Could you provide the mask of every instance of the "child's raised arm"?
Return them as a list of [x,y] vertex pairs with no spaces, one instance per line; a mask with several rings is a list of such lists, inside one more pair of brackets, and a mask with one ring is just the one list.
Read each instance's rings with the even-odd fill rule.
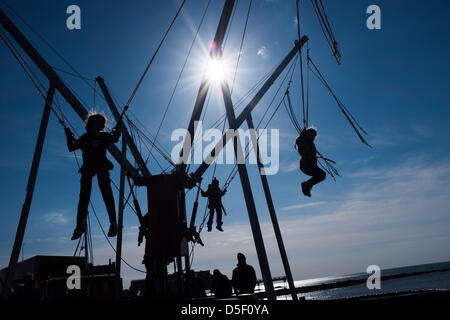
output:
[[82,140],[83,136],[78,139],[76,139],[70,129],[70,128],[65,127],[65,132],[67,140],[67,146],[69,151],[72,152],[81,148],[82,144]]

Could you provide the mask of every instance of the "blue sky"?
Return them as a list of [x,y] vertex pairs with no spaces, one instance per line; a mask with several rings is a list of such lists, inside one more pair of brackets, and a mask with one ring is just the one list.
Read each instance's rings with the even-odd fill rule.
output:
[[[367,265],[376,264],[383,268],[449,260],[450,226],[450,154],[448,149],[450,116],[448,15],[450,7],[448,1],[345,1],[324,1],[335,36],[342,50],[342,65],[337,65],[324,39],[310,3],[305,0],[301,6],[301,33],[308,34],[312,57],[341,101],[350,109],[369,134],[368,141],[375,147],[371,150],[361,144],[329,94],[315,78],[311,78],[310,101],[310,122],[319,129],[317,148],[337,162],[342,176],[335,183],[329,178],[313,190],[313,198],[300,196],[300,182],[306,178],[298,169],[298,153],[292,148],[296,134],[283,108],[276,114],[269,128],[280,129],[280,172],[268,177],[295,280],[365,271]],[[56,48],[81,74],[90,79],[102,76],[113,93],[122,101],[127,100],[179,5],[180,1],[9,1],[15,10]],[[0,144],[2,151],[0,162],[1,223],[0,228],[0,266],[5,266],[9,258],[22,204],[43,105],[43,100],[5,46],[0,44],[0,101],[1,109]],[[69,239],[74,226],[79,187],[79,177],[74,157],[66,149],[63,130],[52,115],[47,135],[24,243],[24,258],[36,255],[72,255],[76,245]],[[288,52],[297,36],[295,1],[255,0],[253,4],[233,97],[236,102],[265,74],[274,68]],[[138,118],[151,133],[155,134],[207,2],[202,0],[188,1],[138,92],[130,110],[132,119]],[[225,217],[224,232],[202,233],[206,247],[196,247],[193,268],[199,270],[218,268],[230,276],[238,250],[246,253],[250,264],[258,265],[239,177],[235,178],[223,201],[229,215]],[[173,147],[170,137],[172,130],[187,127],[206,58],[204,49],[213,38],[224,1],[213,0],[158,138],[167,151]],[[284,274],[256,168],[250,165],[249,172],[273,276]],[[239,0],[223,53],[235,66],[249,1]],[[130,210],[125,210],[124,257],[133,266],[140,267],[143,248],[136,245],[138,221]],[[69,67],[17,18],[4,4],[0,2],[1,7],[25,34],[51,65],[69,71]],[[106,263],[114,255],[93,218],[94,263]],[[94,108],[94,92],[83,81],[60,72],[62,77],[82,99],[87,109]],[[214,84],[204,124],[208,128],[225,110]],[[66,28],[66,7],[72,4],[80,5],[82,15],[82,30],[70,31]],[[374,31],[366,29],[366,8],[373,3],[381,7],[382,29]],[[103,225],[107,227],[107,215],[95,181],[92,199]],[[280,83],[276,83],[254,111],[254,120],[258,122]],[[84,124],[63,101],[61,107],[80,133]],[[300,110],[298,69],[291,89],[295,111]],[[123,272],[126,283],[143,276],[124,265]],[[232,165],[218,165],[216,175],[223,181],[232,169]],[[110,114],[104,100],[96,96],[95,109]],[[155,174],[162,171],[154,161],[150,161],[149,170]],[[192,192],[188,196],[187,212],[192,211]],[[112,172],[113,180],[118,184],[118,169]],[[198,213],[202,215],[206,203],[203,198]],[[138,193],[145,209],[144,189]],[[212,173],[209,169],[204,180],[210,180]],[[158,157],[164,168],[168,163]]]

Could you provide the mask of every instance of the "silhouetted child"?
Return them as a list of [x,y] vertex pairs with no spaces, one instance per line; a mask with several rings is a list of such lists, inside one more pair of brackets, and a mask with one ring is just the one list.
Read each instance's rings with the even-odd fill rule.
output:
[[326,174],[323,170],[318,167],[317,156],[317,150],[315,146],[314,141],[317,135],[317,131],[314,127],[310,127],[303,130],[298,138],[297,137],[296,143],[299,154],[301,155],[300,166],[301,171],[307,175],[312,177],[308,180],[301,183],[302,192],[306,196],[311,197],[311,190],[313,186],[321,182],[326,179]]
[[113,170],[113,164],[106,158],[107,147],[109,144],[118,142],[121,132],[121,122],[118,123],[111,133],[103,131],[106,124],[106,117],[101,114],[90,114],[86,122],[86,132],[79,139],[75,139],[74,135],[69,128],[65,128],[68,149],[72,152],[78,149],[82,149],[83,164],[79,171],[81,174],[79,201],[77,211],[77,224],[72,237],[73,240],[80,238],[84,231],[85,220],[87,216],[91,193],[93,176],[97,175],[98,183],[108,214],[110,222],[110,226],[108,234],[109,237],[115,237],[117,233],[117,228],[114,199],[112,191],[109,170]]
[[214,214],[215,210],[217,213],[216,220],[217,224],[216,228],[220,231],[224,231],[221,227],[223,223],[222,220],[222,209],[223,207],[221,199],[224,194],[226,193],[226,189],[222,191],[219,186],[219,181],[214,177],[211,184],[209,184],[206,192],[202,190],[201,193],[203,197],[208,197],[209,202],[208,207],[210,211],[209,215],[209,219],[207,223],[208,231],[211,231],[213,222]]

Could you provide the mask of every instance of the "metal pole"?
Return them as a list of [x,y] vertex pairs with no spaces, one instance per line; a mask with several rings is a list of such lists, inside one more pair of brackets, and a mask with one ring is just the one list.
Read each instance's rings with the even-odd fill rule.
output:
[[292,275],[287,255],[283,241],[274,206],[269,186],[267,177],[264,173],[264,169],[261,160],[260,156],[258,140],[254,131],[254,127],[253,120],[250,114],[247,118],[248,129],[250,129],[253,147],[256,154],[258,167],[261,180],[271,219],[280,253],[283,265],[288,282],[291,294],[293,300],[298,300]]
[[[238,169],[243,190],[252,231],[257,253],[265,288],[266,293],[268,300],[276,300],[273,283],[267,256],[261,231],[255,204],[252,192],[247,170],[245,163],[243,164],[238,163]],[[236,118],[231,98],[231,94],[226,80],[222,80],[222,91],[227,115],[230,128],[235,130],[238,128],[236,124]],[[240,143],[239,133],[237,131],[236,135],[234,148],[236,160],[242,159],[242,147]]]
[[184,296],[184,292],[183,275],[183,271],[182,260],[180,255],[178,255],[175,260],[177,265],[177,277],[176,275],[177,283],[177,293],[176,295],[178,299],[182,299]]
[[198,201],[200,193],[201,185],[199,185],[198,188],[196,195],[196,197],[193,208],[191,216],[190,226],[189,229],[192,230],[195,228],[195,222],[198,209]]
[[[179,164],[184,172],[185,164],[182,160],[188,157],[193,143],[195,134],[194,129],[195,122],[199,120],[203,109],[208,91],[210,86],[210,82],[205,73],[202,79],[188,127],[187,137],[191,139],[185,139]],[[210,58],[216,57],[221,50],[222,45],[235,2],[235,0],[226,0],[216,32],[213,42],[210,48]]]
[[[186,208],[185,193],[184,182],[183,184],[182,189],[178,191],[178,196],[177,194],[178,202],[178,211],[179,223],[181,223],[185,229],[187,229]],[[179,267],[179,272],[178,277],[180,282],[179,285],[178,295],[182,298],[186,295],[186,289],[184,285],[184,279],[182,263],[181,246],[179,248],[179,253],[177,257],[177,263]],[[184,260],[185,264],[185,271],[186,277],[190,269],[189,260],[189,250],[186,255]],[[181,181],[185,182],[184,181],[184,179]]]
[[90,230],[89,231],[89,226],[87,222],[87,217],[84,222],[85,231],[84,234],[84,250],[86,262],[86,266],[87,270],[89,266],[89,253],[88,234]]
[[237,123],[242,124],[246,119],[248,114],[250,114],[267,91],[273,83],[277,77],[287,65],[292,58],[294,58],[297,53],[301,53],[302,46],[310,39],[306,36],[303,36],[300,41],[295,41],[295,46],[288,55],[283,61],[274,73],[266,82],[255,96],[249,103],[237,118]]
[[[119,190],[118,213],[118,218],[117,225],[118,231],[117,235],[116,252],[116,273],[115,298],[120,300],[121,294],[121,271],[122,249],[122,245],[123,223],[124,203],[125,183],[125,176],[126,172],[124,168],[121,166],[120,177]],[[122,136],[122,155],[126,158],[127,146],[126,140]]]
[[3,299],[7,298],[15,275],[15,271],[23,241],[25,230],[30,209],[39,167],[42,151],[52,103],[55,91],[54,85],[50,83],[50,87],[48,91],[39,130],[38,137],[35,148],[33,159],[26,190],[25,200],[23,205],[17,230],[14,244],[8,267],[5,284],[2,294]]

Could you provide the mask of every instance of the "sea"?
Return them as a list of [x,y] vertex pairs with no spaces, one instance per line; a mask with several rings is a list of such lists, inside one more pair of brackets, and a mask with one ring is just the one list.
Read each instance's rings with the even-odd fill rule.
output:
[[[366,282],[359,284],[343,287],[338,287],[331,289],[321,290],[298,294],[298,297],[303,297],[307,300],[330,300],[388,294],[399,293],[409,293],[418,291],[437,290],[450,290],[450,270],[450,262],[443,262],[429,264],[410,266],[381,270],[381,277],[401,275],[403,277],[383,280],[380,281],[381,289],[368,289]],[[371,274],[363,273],[345,275],[295,281],[295,288],[329,284],[338,284],[343,281],[352,280],[368,279]],[[287,281],[274,281],[275,289],[284,288],[288,288]],[[285,296],[278,296],[277,300],[288,300],[292,298],[289,294]],[[263,285],[256,288],[256,291],[263,290]]]

